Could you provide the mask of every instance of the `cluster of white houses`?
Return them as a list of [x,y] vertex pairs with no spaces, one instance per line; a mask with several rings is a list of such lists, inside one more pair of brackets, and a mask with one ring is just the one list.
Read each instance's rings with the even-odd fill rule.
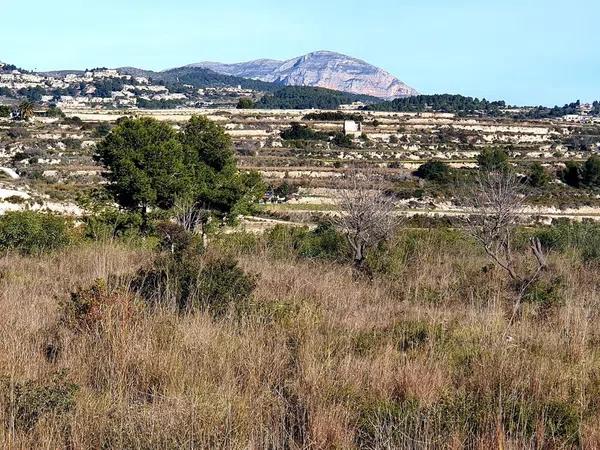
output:
[[[151,101],[174,101],[191,106],[211,106],[214,99],[247,96],[253,96],[257,92],[239,87],[216,87],[200,89],[195,89],[191,86],[187,86],[189,95],[177,92],[170,92],[166,86],[152,83],[148,78],[127,75],[113,69],[100,69],[56,75],[52,73],[44,74],[37,74],[27,73],[16,70],[2,72],[2,66],[0,62],[0,88],[6,88],[14,92],[24,89],[42,88],[44,93],[41,97],[41,102],[47,104],[55,104],[61,108],[102,107],[136,107],[140,99]],[[114,90],[103,95],[97,95],[97,84],[108,79],[120,80],[119,90]]]
[[[45,91],[65,90],[71,87],[77,87],[80,93],[79,95],[42,95],[41,102],[46,103],[54,103],[59,107],[107,106],[126,107],[136,107],[138,97],[148,100],[187,100],[187,95],[180,93],[171,93],[166,86],[151,84],[148,78],[122,74],[112,69],[102,69],[76,73],[70,73],[61,77],[48,75],[25,73],[15,70],[5,73],[0,73],[0,88],[5,88],[15,92],[25,89],[41,88]],[[110,96],[95,96],[96,88],[94,83],[111,78],[118,79],[124,82],[121,90],[111,92]]]

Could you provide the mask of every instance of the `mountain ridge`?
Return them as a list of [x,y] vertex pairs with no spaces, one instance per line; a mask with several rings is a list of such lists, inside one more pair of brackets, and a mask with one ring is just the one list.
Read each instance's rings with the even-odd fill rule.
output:
[[187,67],[203,68],[227,75],[278,83],[291,86],[308,86],[319,87],[357,94],[373,96],[386,99],[391,99],[418,95],[417,91],[384,70],[356,58],[334,52],[321,50],[314,52],[285,61],[270,59],[260,59],[241,63],[227,64],[206,61],[188,65]]

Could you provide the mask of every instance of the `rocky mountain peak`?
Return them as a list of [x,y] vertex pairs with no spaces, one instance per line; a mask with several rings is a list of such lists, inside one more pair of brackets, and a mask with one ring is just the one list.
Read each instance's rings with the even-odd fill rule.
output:
[[224,74],[296,86],[315,86],[358,94],[363,94],[388,99],[416,95],[417,91],[410,87],[387,72],[364,61],[334,52],[321,50],[285,61],[280,61],[269,59],[263,59],[237,64],[224,64],[213,62],[206,62],[190,65],[194,67],[202,67]]

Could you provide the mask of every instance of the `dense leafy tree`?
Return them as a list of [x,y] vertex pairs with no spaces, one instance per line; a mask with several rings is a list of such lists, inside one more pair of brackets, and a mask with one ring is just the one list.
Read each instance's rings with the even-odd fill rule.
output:
[[168,210],[184,201],[191,209],[204,211],[209,214],[201,216],[204,224],[212,212],[228,218],[249,212],[251,205],[264,194],[264,188],[258,174],[238,172],[230,138],[221,127],[203,116],[193,116],[179,133],[169,125],[150,118],[133,119],[129,118],[122,119],[97,147],[96,158],[109,169],[107,176],[110,182],[109,188],[121,206],[134,211],[140,211],[145,218],[150,209],[158,208]]
[[101,123],[95,128],[94,135],[97,137],[103,138],[109,134],[111,130],[111,126],[107,123]]
[[596,155],[593,155],[584,163],[581,172],[582,182],[587,185],[591,187],[600,187],[600,156]]
[[415,173],[416,176],[423,179],[440,183],[448,183],[451,179],[451,172],[450,168],[447,164],[442,161],[436,160],[431,160],[420,166]]
[[237,109],[250,109],[254,108],[254,103],[252,99],[247,97],[243,97],[241,98],[240,98],[237,105]]
[[196,67],[183,67],[161,72],[150,72],[143,74],[151,78],[155,82],[161,82],[171,90],[176,85],[181,85],[185,84],[193,86],[195,88],[220,87],[234,87],[241,86],[242,89],[249,89],[264,92],[272,92],[281,88],[280,84],[266,82],[221,74],[208,69]]
[[577,188],[581,185],[581,168],[579,164],[573,161],[567,161],[565,169],[564,168],[561,174],[562,181],[570,186]]
[[477,157],[477,161],[479,166],[481,170],[490,172],[493,171],[504,171],[509,169],[508,154],[503,150],[499,148],[487,148],[482,151]]
[[106,175],[110,183],[109,188],[120,205],[128,209],[141,212],[145,216],[150,208],[171,208],[178,197],[185,195],[189,189],[190,179],[189,167],[185,163],[183,146],[173,128],[169,125],[150,118],[133,119],[125,118],[119,121],[117,125],[111,132],[97,147],[96,159],[103,163],[109,170]]
[[94,83],[94,86],[96,89],[93,95],[96,97],[109,98],[112,96],[112,92],[117,91],[121,91],[124,86],[124,81],[120,78],[106,78],[101,80]]
[[11,108],[5,105],[0,105],[0,118],[7,118],[11,116]]
[[540,163],[536,162],[531,165],[528,170],[527,177],[527,183],[533,187],[540,188],[544,187],[550,182],[551,178],[550,174],[548,172]]
[[315,131],[307,126],[297,122],[293,122],[289,128],[282,131],[281,134],[282,139],[287,140],[327,140],[330,136],[326,133]]
[[562,181],[571,186],[576,188],[584,186],[591,187],[600,187],[600,156],[596,155],[593,155],[582,164],[572,161],[567,162],[565,168],[561,173],[561,177]]
[[18,71],[22,73],[28,73],[24,70],[19,68],[15,65],[11,64],[2,64],[4,65],[0,65],[0,73],[3,72],[7,72]]
[[339,147],[348,148],[352,148],[354,147],[354,143],[351,136],[347,135],[342,132],[339,132],[334,135],[332,142],[335,145]]
[[144,109],[173,109],[186,103],[182,100],[170,99],[168,100],[164,99],[154,100],[150,100],[138,97],[136,104],[139,108]]
[[179,136],[181,142],[186,148],[186,155],[192,159],[187,161],[196,171],[201,165],[207,165],[211,168],[217,171],[222,171],[227,165],[234,165],[234,152],[232,146],[231,138],[225,133],[224,129],[204,116],[193,116],[183,128]]
[[0,87],[0,97],[7,97],[11,98],[14,97],[14,94],[12,90],[6,87]]
[[572,151],[589,152],[596,148],[600,142],[600,129],[593,127],[581,127],[573,131],[571,135],[566,138],[564,142],[567,147]]
[[66,117],[62,110],[55,105],[53,104],[54,105],[50,105],[46,112],[46,116],[49,117],[58,118],[62,118]]
[[191,173],[192,198],[198,207],[216,213],[222,218],[232,219],[241,214],[249,214],[255,202],[263,196],[266,188],[257,172],[240,172],[236,166],[235,157],[231,140],[222,127],[203,116],[193,116],[179,134],[179,138],[184,147],[186,157],[185,162]]
[[276,186],[271,186],[269,189],[271,193],[275,196],[280,197],[285,199],[289,199],[292,195],[297,193],[299,189],[299,186],[295,184],[291,184],[286,181],[282,181],[284,182]]
[[26,98],[27,101],[35,103],[41,101],[43,95],[47,94],[47,91],[43,88],[39,86],[33,87],[21,88],[18,92],[19,95]]

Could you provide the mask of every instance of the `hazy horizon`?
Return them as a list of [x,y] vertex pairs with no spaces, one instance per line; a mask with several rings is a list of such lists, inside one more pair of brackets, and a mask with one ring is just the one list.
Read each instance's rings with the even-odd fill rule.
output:
[[366,5],[355,0],[322,2],[307,0],[301,4],[285,5],[273,0],[246,2],[237,0],[205,5],[187,0],[176,0],[169,2],[134,0],[125,5],[113,0],[82,6],[73,0],[63,0],[51,4],[37,0],[24,4],[0,0],[4,22],[0,30],[0,39],[6,43],[0,51],[0,60],[31,70],[41,71],[130,66],[159,71],[202,61],[233,63],[265,58],[285,60],[318,50],[333,51],[364,60],[389,72],[423,94],[454,93],[523,105],[560,105],[577,100],[588,101],[600,98],[600,38],[593,31],[600,5],[590,0],[575,0],[567,7],[555,0],[508,1],[483,3],[472,0],[457,1],[452,6],[441,0],[417,1],[373,1]]

